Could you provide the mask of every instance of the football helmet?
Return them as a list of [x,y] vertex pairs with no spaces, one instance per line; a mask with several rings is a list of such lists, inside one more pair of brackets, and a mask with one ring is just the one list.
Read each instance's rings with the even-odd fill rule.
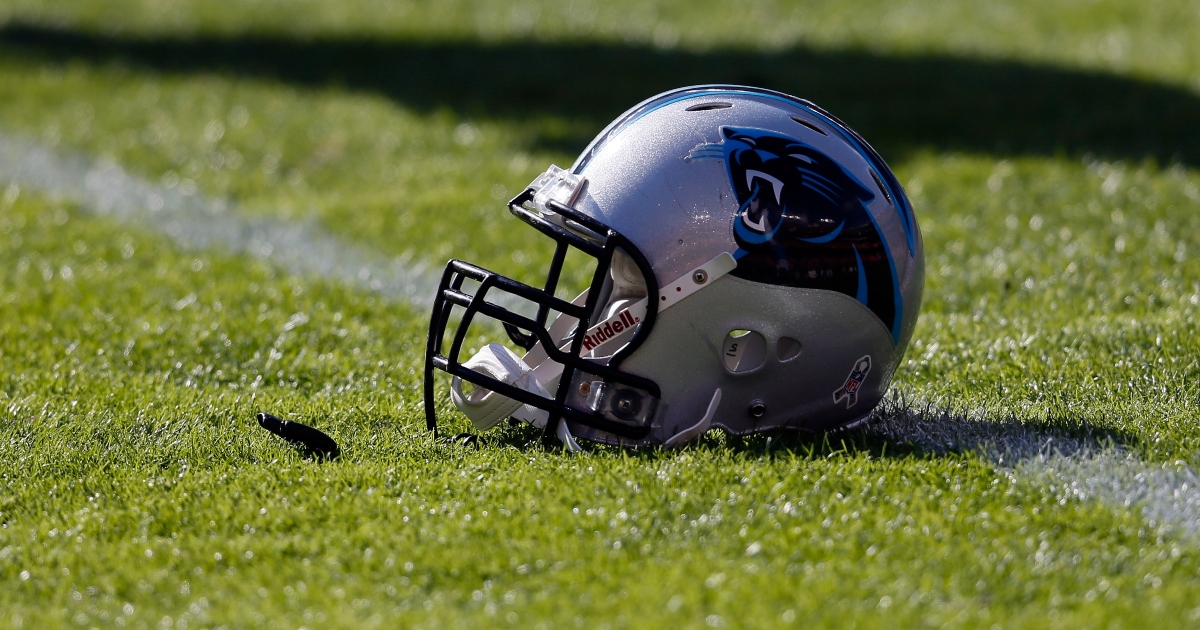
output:
[[[712,85],[677,89],[643,101],[616,119],[586,148],[568,171],[552,166],[508,204],[512,213],[557,243],[543,286],[533,286],[456,259],[448,262],[435,299],[426,351],[424,405],[429,428],[436,431],[434,369],[451,374],[450,400],[481,430],[510,417],[532,423],[576,450],[576,438],[630,446],[683,444],[715,426],[737,435],[777,428],[830,430],[863,420],[885,393],[909,341],[918,316],[924,280],[922,236],[905,193],[884,161],[856,132],[814,104],[785,94],[751,87]],[[556,296],[567,252],[574,249],[596,261],[589,288],[577,297]],[[466,330],[481,317],[497,321],[507,333],[507,345],[493,342],[462,361]]]

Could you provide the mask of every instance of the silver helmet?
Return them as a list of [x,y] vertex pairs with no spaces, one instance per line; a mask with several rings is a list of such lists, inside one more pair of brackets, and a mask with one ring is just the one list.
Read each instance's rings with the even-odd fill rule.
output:
[[[450,399],[481,430],[508,418],[529,422],[575,449],[575,437],[620,445],[679,445],[716,426],[736,435],[778,428],[826,430],[850,425],[864,418],[883,396],[905,351],[917,319],[924,280],[923,245],[916,219],[899,183],[879,155],[849,127],[808,101],[765,89],[711,85],[677,89],[645,100],[615,120],[588,146],[568,171],[552,166],[509,204],[511,212],[558,243],[544,286],[535,287],[455,259],[447,265],[433,309],[425,366],[425,407],[429,428],[436,429],[433,369],[451,374]],[[566,254],[573,248],[596,260],[590,287],[573,300],[556,296]],[[480,317],[500,321],[509,337],[460,360],[467,328]]]

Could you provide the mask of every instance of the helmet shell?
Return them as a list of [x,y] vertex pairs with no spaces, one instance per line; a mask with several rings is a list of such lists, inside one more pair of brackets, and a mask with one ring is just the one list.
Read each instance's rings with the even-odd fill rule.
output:
[[[904,191],[880,156],[847,126],[809,102],[776,92],[736,86],[698,86],[667,92],[639,104],[617,119],[591,143],[571,168],[588,182],[575,207],[627,237],[645,255],[661,288],[727,251],[739,261],[737,269],[660,314],[644,343],[625,359],[620,369],[654,380],[661,386],[664,407],[646,443],[660,443],[702,419],[718,388],[722,393],[711,423],[738,434],[778,427],[825,429],[843,426],[865,416],[883,396],[909,342],[919,312],[924,274],[922,237]],[[731,344],[748,332],[758,336],[753,364],[732,367],[726,359]],[[573,422],[574,434],[598,441],[629,442]]]

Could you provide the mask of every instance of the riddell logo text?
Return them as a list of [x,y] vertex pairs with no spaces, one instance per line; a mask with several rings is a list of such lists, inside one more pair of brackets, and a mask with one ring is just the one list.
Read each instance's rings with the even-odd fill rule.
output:
[[585,351],[590,351],[624,331],[631,328],[639,322],[641,318],[637,318],[630,314],[628,310],[623,310],[619,314],[616,320],[608,322],[597,328],[595,332],[584,336],[584,347]]

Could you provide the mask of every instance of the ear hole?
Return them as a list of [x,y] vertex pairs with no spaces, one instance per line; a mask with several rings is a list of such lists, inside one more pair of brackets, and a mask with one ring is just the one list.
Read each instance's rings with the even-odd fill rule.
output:
[[732,103],[720,102],[712,102],[708,103],[699,104],[686,108],[686,111],[691,112],[712,110],[729,108],[732,107]]
[[802,348],[802,344],[797,340],[787,337],[782,337],[778,340],[776,351],[777,357],[780,362],[786,362],[796,358],[800,355]]
[[798,116],[791,116],[792,120],[822,135],[828,135],[828,133],[824,130],[815,124],[808,121]]
[[739,329],[735,329],[728,334],[723,345],[723,359],[726,369],[732,373],[742,373],[751,371],[759,367],[764,363],[766,355],[766,344],[762,335],[754,331]]

